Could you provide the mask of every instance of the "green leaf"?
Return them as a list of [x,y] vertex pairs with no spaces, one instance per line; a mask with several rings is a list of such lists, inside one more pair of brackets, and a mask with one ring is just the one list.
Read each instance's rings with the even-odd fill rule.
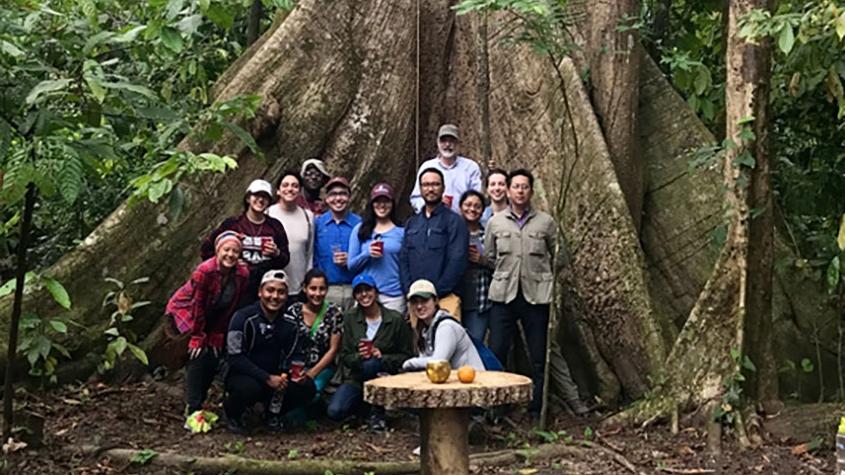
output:
[[783,28],[782,28],[778,37],[778,46],[783,53],[788,55],[791,51],[794,45],[795,41],[794,33],[792,26],[788,24],[784,24]]
[[82,191],[84,184],[84,173],[83,164],[75,149],[67,147],[68,151],[74,153],[68,153],[60,168],[57,173],[57,179],[60,193],[67,204],[74,204]]
[[165,16],[167,20],[172,20],[177,17],[183,8],[184,0],[169,0],[167,6],[166,16]]
[[184,18],[178,22],[177,27],[181,32],[185,34],[190,36],[194,34],[202,23],[202,15],[198,14],[195,14]]
[[92,94],[99,103],[101,103],[105,100],[106,91],[103,86],[101,80],[97,77],[92,75],[86,74],[84,78]]
[[162,42],[167,48],[176,53],[181,53],[183,46],[183,41],[180,33],[176,30],[172,28],[168,27],[162,28],[159,36]]
[[110,327],[110,328],[104,331],[104,332],[106,335],[115,336],[115,337],[119,336],[119,330],[115,327]]
[[141,26],[136,26],[118,35],[113,38],[112,42],[117,43],[125,43],[134,41],[140,33],[144,31],[148,27],[145,25],[139,25]]
[[230,122],[224,122],[222,125],[236,135],[244,144],[248,146],[250,150],[254,153],[258,153],[259,149],[257,144],[251,134],[250,134],[244,129],[238,125]]
[[55,301],[61,306],[66,309],[71,309],[71,300],[66,290],[59,281],[50,277],[46,277],[42,276],[42,278],[44,285],[50,293]]
[[147,356],[141,348],[137,346],[132,344],[127,344],[130,351],[139,361],[145,365],[148,365],[149,363]]
[[13,57],[18,58],[24,55],[25,53],[13,44],[5,40],[0,39],[0,52],[1,52]]
[[159,454],[155,451],[150,449],[145,449],[138,452],[134,455],[130,461],[130,463],[141,465],[144,465],[148,463],[155,457]]
[[234,13],[228,10],[225,6],[218,2],[215,2],[210,4],[204,13],[213,23],[219,27],[227,30],[232,27],[234,20]]
[[139,94],[140,94],[151,99],[155,99],[156,95],[153,91],[148,88],[144,86],[127,82],[104,82],[102,85],[107,88],[113,89],[124,90]]
[[121,355],[126,350],[128,343],[125,337],[121,336],[109,343],[108,347],[113,351],[115,355]]
[[801,366],[802,370],[806,373],[810,373],[814,371],[814,366],[811,360],[807,358],[803,358],[801,361]]
[[[12,278],[5,283],[0,288],[0,298],[4,297],[10,294],[15,291],[16,287],[16,278]],[[24,289],[26,289],[27,285],[36,277],[36,273],[32,271],[25,273],[24,282]]]
[[102,31],[90,37],[89,37],[82,49],[83,54],[88,55],[93,49],[93,48],[102,43],[104,43],[112,37],[113,33],[109,31]]
[[837,238],[837,244],[840,250],[841,251],[845,251],[845,214],[843,214],[841,221],[839,230]]
[[68,87],[72,81],[71,79],[59,79],[55,80],[46,80],[41,82],[34,86],[25,99],[26,104],[30,105],[35,103],[39,98],[40,96],[62,90]]
[[836,292],[840,279],[840,275],[841,271],[840,266],[840,256],[836,255],[830,262],[827,268],[826,273],[826,280],[828,292],[832,294]]
[[835,19],[835,27],[837,35],[840,41],[845,37],[845,10]]
[[700,67],[697,74],[694,83],[696,95],[702,95],[707,89],[711,84],[712,80],[710,74],[709,69],[705,67]]
[[50,320],[49,323],[52,328],[56,331],[63,334],[67,333],[67,325],[63,322],[59,320]]

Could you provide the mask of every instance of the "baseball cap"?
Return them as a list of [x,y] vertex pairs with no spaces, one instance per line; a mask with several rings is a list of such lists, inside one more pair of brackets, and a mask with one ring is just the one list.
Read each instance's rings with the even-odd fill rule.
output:
[[247,190],[247,193],[254,194],[262,193],[266,193],[271,199],[273,195],[272,190],[272,185],[268,181],[261,179],[256,179],[251,182]]
[[313,165],[316,168],[323,174],[326,176],[330,176],[326,169],[325,164],[323,161],[317,158],[312,158],[307,160],[303,163],[301,167],[300,174],[304,176],[306,171],[308,167]]
[[407,296],[409,300],[410,299],[415,296],[426,298],[426,299],[437,296],[437,292],[433,283],[425,279],[421,279],[414,282],[411,286],[409,292]]
[[342,186],[351,191],[351,187],[349,181],[344,177],[339,176],[335,176],[330,179],[323,188],[327,191],[336,186]]
[[287,287],[288,286],[286,273],[282,270],[271,270],[264,273],[261,280],[260,285],[263,285],[268,282],[273,281],[279,282],[283,284]]
[[455,138],[455,139],[459,139],[459,130],[457,126],[452,124],[444,124],[439,128],[438,135],[438,139],[439,139],[445,136],[451,136]]
[[377,289],[376,283],[374,279],[371,275],[367,274],[359,274],[353,279],[352,284],[353,293],[359,285],[367,285],[373,288]]
[[386,197],[390,199],[394,199],[392,186],[385,182],[382,182],[375,184],[371,191],[370,198],[370,202],[380,197]]

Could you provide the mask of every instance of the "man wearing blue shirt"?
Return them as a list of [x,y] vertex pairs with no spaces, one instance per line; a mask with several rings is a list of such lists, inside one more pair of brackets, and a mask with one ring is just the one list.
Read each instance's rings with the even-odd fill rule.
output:
[[325,201],[329,211],[315,218],[314,263],[314,267],[321,269],[327,274],[329,289],[326,299],[339,305],[345,310],[351,307],[354,303],[352,293],[351,283],[355,274],[347,269],[349,239],[353,228],[362,221],[360,216],[349,211],[351,188],[348,180],[343,177],[332,177],[325,186]]
[[425,204],[423,193],[420,187],[420,178],[421,172],[430,168],[434,168],[440,171],[444,178],[444,188],[441,193],[443,202],[447,207],[460,214],[459,200],[465,191],[472,189],[480,192],[482,188],[480,168],[476,162],[458,154],[459,138],[459,131],[457,126],[450,124],[445,124],[438,130],[438,155],[424,162],[419,169],[415,186],[410,198],[410,202],[415,211],[419,213]]
[[440,306],[456,317],[460,319],[460,299],[455,292],[466,268],[468,259],[469,234],[463,218],[458,214],[450,211],[443,202],[444,178],[442,172],[436,168],[429,168],[422,171],[418,183],[425,204],[420,212],[411,217],[407,222],[399,261],[400,269],[400,278],[404,292],[408,292],[412,283],[420,279],[430,280],[434,284],[440,299]]

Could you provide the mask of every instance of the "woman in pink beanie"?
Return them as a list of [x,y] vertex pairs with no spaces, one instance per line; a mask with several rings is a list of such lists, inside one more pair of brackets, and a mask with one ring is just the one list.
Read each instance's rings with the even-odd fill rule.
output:
[[246,288],[249,277],[249,271],[245,263],[239,260],[242,249],[242,236],[234,231],[224,231],[215,238],[215,256],[201,263],[194,271],[190,279],[176,291],[167,304],[166,311],[179,333],[190,335],[187,352],[189,357],[186,370],[187,416],[202,409],[202,405],[222,359],[226,333],[231,316],[235,312],[240,296]]

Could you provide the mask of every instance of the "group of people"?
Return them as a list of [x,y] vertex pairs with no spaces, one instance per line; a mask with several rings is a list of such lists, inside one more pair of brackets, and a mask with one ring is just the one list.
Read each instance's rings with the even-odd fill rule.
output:
[[[384,182],[373,185],[362,217],[350,211],[352,186],[346,177],[330,175],[321,159],[306,159],[299,171],[284,171],[274,186],[259,178],[247,187],[242,214],[226,219],[202,242],[202,262],[170,299],[165,310],[173,337],[187,341],[186,410],[189,419],[201,409],[214,378],[226,361],[224,410],[230,431],[247,432],[246,410],[262,402],[265,426],[271,430],[284,430],[284,415],[296,409],[310,407],[325,394],[327,416],[338,421],[365,410],[372,430],[385,430],[384,409],[363,404],[363,382],[381,375],[424,369],[430,359],[448,359],[453,368],[468,365],[483,371],[484,363],[476,345],[486,339],[498,360],[506,361],[521,321],[533,367],[534,394],[528,412],[538,414],[541,407],[547,331],[554,276],[552,262],[556,244],[556,226],[551,216],[531,206],[535,177],[526,169],[487,171],[485,196],[479,164],[459,154],[459,129],[448,123],[439,129],[437,140],[438,155],[421,165],[410,200],[415,212],[402,226],[396,218],[397,200],[392,186]],[[566,398],[576,414],[587,412],[575,389]]]

